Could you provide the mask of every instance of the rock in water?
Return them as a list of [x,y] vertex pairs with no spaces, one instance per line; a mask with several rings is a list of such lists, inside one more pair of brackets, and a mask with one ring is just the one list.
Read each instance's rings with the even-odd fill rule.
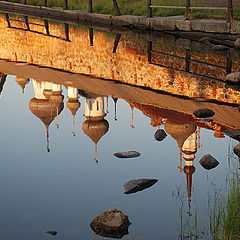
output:
[[114,157],[115,156],[119,158],[132,158],[139,157],[141,154],[139,152],[135,151],[128,151],[126,152],[120,152],[114,153]]
[[233,150],[236,155],[240,158],[240,143],[238,143],[234,148]]
[[124,184],[124,194],[129,194],[144,190],[145,189],[150,187],[155,184],[158,180],[156,179],[134,179],[129,181]]
[[240,38],[238,38],[235,42],[234,47],[238,49],[240,49]]
[[230,137],[236,140],[240,141],[240,130],[227,130],[229,131],[224,131],[224,135],[225,134]]
[[203,109],[198,109],[193,112],[194,116],[196,116],[198,118],[207,118],[211,117],[215,115],[214,111],[210,110],[212,109],[205,108],[201,108]]
[[94,218],[90,225],[92,229],[96,234],[104,237],[117,238],[122,238],[123,236],[128,234],[128,228],[131,223],[128,219],[128,216],[123,214],[121,210],[117,209],[113,208],[115,209],[110,209],[104,212],[98,216]]
[[155,140],[160,141],[164,140],[165,139],[167,135],[165,131],[161,129],[159,129],[155,132],[154,136]]
[[55,231],[47,231],[45,232],[53,236],[57,235],[57,232]]
[[208,170],[212,169],[219,165],[219,162],[213,157],[209,154],[205,155],[201,158],[199,162],[203,168],[207,169]]
[[225,81],[234,82],[235,83],[239,83],[240,81],[240,72],[232,72],[234,73],[227,74],[225,78]]

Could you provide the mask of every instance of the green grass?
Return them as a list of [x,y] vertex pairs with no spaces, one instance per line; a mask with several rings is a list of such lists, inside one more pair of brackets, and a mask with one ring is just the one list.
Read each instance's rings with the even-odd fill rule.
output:
[[[147,0],[133,0],[130,2],[127,0],[117,0],[122,15],[128,15],[147,16]],[[110,14],[115,15],[112,0],[93,0],[93,8],[94,12],[101,13]],[[194,10],[192,13],[193,18],[209,18],[226,19],[226,15],[227,15],[226,11]],[[153,9],[153,16],[161,16],[161,17],[177,15],[184,15],[186,11],[179,9]],[[76,10],[88,10],[88,0],[69,0],[68,5],[69,3],[69,9]],[[175,0],[174,3],[170,0],[152,0],[152,5],[168,5],[185,6],[185,0]],[[63,0],[48,0],[48,7],[63,7]],[[42,5],[43,0],[27,0],[28,4],[38,5]],[[240,7],[235,7],[234,10],[235,17],[240,19]],[[203,4],[198,0],[194,0],[191,6],[203,6]],[[10,0],[13,2],[23,2],[23,0]]]

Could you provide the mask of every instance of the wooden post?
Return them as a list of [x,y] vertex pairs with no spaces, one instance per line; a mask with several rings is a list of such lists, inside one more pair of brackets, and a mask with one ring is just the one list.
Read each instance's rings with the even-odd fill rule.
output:
[[87,1],[89,2],[88,11],[89,13],[93,13],[93,9],[92,0]]
[[226,73],[229,74],[231,73],[232,67],[232,61],[230,53],[230,51],[229,51],[227,56],[226,59],[227,60],[226,63],[227,61],[226,66]]
[[7,13],[4,15],[6,16],[6,20],[8,24],[8,27],[11,28],[11,22],[10,24],[9,14]]
[[67,10],[68,8],[68,0],[64,0],[64,10]]
[[27,4],[27,0],[24,0],[24,4]]
[[117,0],[113,0],[113,3],[115,11],[116,16],[120,16],[121,15],[119,7],[117,3]]
[[227,22],[231,23],[232,21],[233,23],[233,18],[234,20],[233,15],[233,4],[232,0],[228,0],[228,17]]
[[147,17],[152,18],[152,11],[151,4],[152,6],[151,0],[148,0],[147,7]]
[[90,42],[90,46],[93,46],[93,28],[89,28],[89,36]]
[[29,22],[28,21],[28,17],[27,16],[23,17],[25,18],[25,24],[27,28],[27,30],[30,30]]
[[69,25],[65,23],[64,26],[65,24],[65,37],[66,41],[70,42],[69,35]]
[[47,0],[43,0],[43,6],[46,7],[47,7]]
[[148,62],[151,63],[152,51],[152,41],[148,41],[148,50],[147,48],[148,56]]
[[44,22],[45,28],[47,35],[50,35],[49,31],[49,27],[48,20],[45,19]]
[[116,53],[117,48],[120,40],[121,34],[116,34],[115,40],[114,44],[113,53]]
[[190,58],[191,60],[190,50],[188,49],[186,49],[186,61],[185,59],[186,67],[186,72],[189,72],[190,68]]
[[186,0],[186,19],[189,20],[191,16],[191,12],[190,8],[191,4],[190,5],[190,0]]

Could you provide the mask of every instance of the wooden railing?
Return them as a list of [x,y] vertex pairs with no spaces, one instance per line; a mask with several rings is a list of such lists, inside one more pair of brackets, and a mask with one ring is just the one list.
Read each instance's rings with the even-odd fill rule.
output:
[[190,19],[191,17],[191,10],[223,10],[227,11],[227,20],[228,22],[232,22],[233,20],[233,0],[228,0],[227,7],[192,7],[191,4],[191,0],[186,0],[186,2],[185,6],[160,6],[152,5],[152,1],[151,0],[147,0],[147,7],[148,11],[147,15],[150,19],[151,18],[153,17],[152,10],[153,8],[164,9],[185,9],[186,19]]

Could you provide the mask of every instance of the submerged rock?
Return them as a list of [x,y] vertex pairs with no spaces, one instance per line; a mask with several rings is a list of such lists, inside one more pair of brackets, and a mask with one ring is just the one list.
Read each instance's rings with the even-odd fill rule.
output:
[[155,132],[154,136],[155,140],[160,141],[164,140],[165,139],[167,135],[165,131],[161,129],[159,129]]
[[215,45],[211,48],[214,50],[220,51],[224,51],[229,50],[229,47],[222,45]]
[[200,120],[201,123],[206,123],[214,121],[212,120],[214,119],[205,118]]
[[224,131],[224,134],[236,140],[240,141],[240,130],[227,130],[229,131]]
[[124,184],[124,194],[128,194],[135,193],[139,191],[141,191],[152,186],[153,185],[159,180],[155,179],[134,179],[129,181]]
[[210,45],[211,43],[211,39],[208,37],[203,37],[198,41],[201,42],[203,44]]
[[225,78],[225,81],[228,81],[236,83],[240,82],[240,72],[236,72],[228,74],[227,74]]
[[196,116],[198,118],[208,118],[214,116],[215,114],[213,110],[206,108],[201,108],[203,109],[198,109],[193,112],[194,116]]
[[240,38],[239,38],[235,41],[234,46],[235,48],[240,49]]
[[135,151],[128,151],[126,152],[120,152],[114,153],[114,157],[115,156],[119,158],[132,158],[139,157],[141,154],[139,152]]
[[207,169],[208,170],[212,169],[218,166],[219,164],[219,163],[214,157],[209,154],[207,154],[205,155],[201,158],[199,162],[203,168]]
[[45,232],[53,236],[57,235],[57,232],[55,231],[47,231]]
[[128,228],[131,223],[128,219],[128,216],[123,214],[121,210],[117,209],[113,208],[115,209],[109,209],[93,219],[93,220],[90,224],[90,226],[94,232],[98,235],[105,237],[114,238],[122,238],[123,236],[128,234]]
[[240,143],[238,143],[234,148],[233,150],[236,155],[240,158]]

